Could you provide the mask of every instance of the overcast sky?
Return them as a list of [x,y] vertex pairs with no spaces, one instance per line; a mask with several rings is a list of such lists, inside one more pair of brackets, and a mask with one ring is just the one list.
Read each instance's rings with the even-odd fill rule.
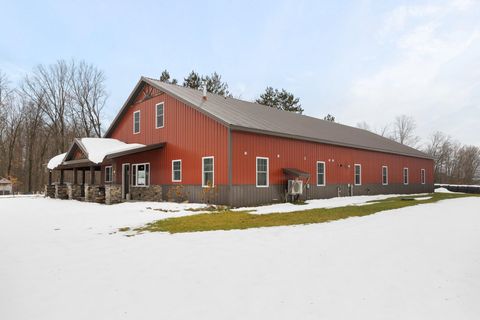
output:
[[289,90],[300,97],[306,114],[323,118],[328,113],[333,114],[339,122],[350,125],[365,121],[375,129],[393,121],[396,115],[405,114],[413,116],[418,124],[417,134],[426,139],[433,131],[440,130],[465,143],[480,145],[479,123],[480,117],[480,1],[277,1],[176,1],[86,1],[14,1],[0,0],[0,68],[15,84],[37,64],[50,64],[59,59],[83,59],[97,66],[106,73],[109,98],[106,108],[106,117],[111,121],[141,75],[158,77],[163,69],[168,69],[173,76],[181,79],[193,69],[201,73],[219,72],[229,84],[233,94],[247,100],[255,99],[268,85]]

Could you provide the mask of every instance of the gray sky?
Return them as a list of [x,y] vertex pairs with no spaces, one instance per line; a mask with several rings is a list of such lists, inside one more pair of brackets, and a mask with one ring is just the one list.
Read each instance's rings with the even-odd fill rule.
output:
[[201,73],[219,72],[229,84],[233,94],[247,100],[255,99],[268,85],[289,90],[300,97],[306,114],[323,118],[328,113],[335,115],[338,122],[353,125],[365,121],[377,129],[393,121],[396,115],[405,114],[413,116],[418,124],[417,134],[425,139],[434,131],[440,130],[464,143],[480,145],[480,135],[477,131],[480,112],[480,1],[264,1],[260,4],[256,1],[139,1],[127,3],[120,1],[11,1],[1,0],[0,68],[16,83],[37,64],[48,64],[60,59],[84,59],[105,71],[110,95],[105,112],[110,122],[141,75],[158,77],[163,69],[168,69],[174,77],[181,79],[193,69]]

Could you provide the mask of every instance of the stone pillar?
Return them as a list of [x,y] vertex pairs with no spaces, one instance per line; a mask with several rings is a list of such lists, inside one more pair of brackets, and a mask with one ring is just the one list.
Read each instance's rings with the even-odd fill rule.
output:
[[80,200],[82,196],[81,191],[81,186],[77,184],[67,184],[68,192],[68,198],[71,199],[76,200]]
[[121,185],[119,184],[108,184],[106,185],[105,186],[105,203],[108,204],[113,204],[122,202],[122,192]]
[[50,185],[45,185],[45,195],[46,197],[55,198],[56,190],[55,185],[49,184]]
[[55,187],[55,198],[60,199],[68,199],[68,190],[67,185],[63,184],[56,184]]

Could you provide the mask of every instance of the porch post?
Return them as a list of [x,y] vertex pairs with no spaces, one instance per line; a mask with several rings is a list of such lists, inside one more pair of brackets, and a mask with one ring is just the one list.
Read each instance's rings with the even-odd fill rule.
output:
[[92,165],[90,168],[90,184],[93,185],[95,184],[95,169]]
[[59,183],[63,185],[64,183],[64,170],[62,170],[64,169],[60,170],[60,179]]
[[51,186],[52,184],[52,170],[49,170],[48,173],[48,185]]
[[77,176],[77,170],[75,167],[73,170],[73,184],[76,185],[78,181]]
[[85,173],[85,169],[82,169],[82,185],[85,185],[85,180],[86,176]]

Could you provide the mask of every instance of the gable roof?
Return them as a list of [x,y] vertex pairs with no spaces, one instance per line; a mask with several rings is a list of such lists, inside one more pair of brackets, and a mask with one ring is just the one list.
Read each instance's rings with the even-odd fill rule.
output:
[[309,141],[376,151],[410,156],[431,159],[428,155],[418,150],[365,130],[296,113],[276,109],[255,103],[208,93],[206,101],[201,91],[177,85],[169,84],[150,78],[142,77],[107,131],[105,137],[109,135],[126,110],[145,83],[179,100],[225,125],[233,130],[245,131]]
[[9,180],[5,178],[1,178],[0,180],[0,184],[11,184],[13,183]]

